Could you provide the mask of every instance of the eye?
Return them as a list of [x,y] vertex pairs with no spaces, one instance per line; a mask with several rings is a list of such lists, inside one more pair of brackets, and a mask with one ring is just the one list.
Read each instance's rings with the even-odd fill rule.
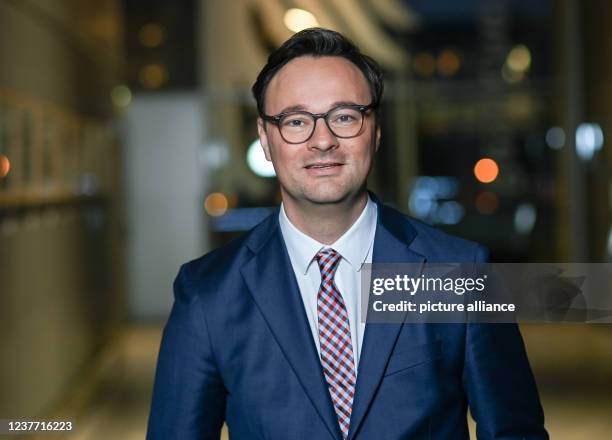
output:
[[290,119],[285,121],[284,125],[294,127],[298,127],[303,125],[304,123],[304,121],[299,119]]
[[311,122],[307,116],[303,115],[288,115],[281,120],[281,126],[294,129],[307,127]]
[[344,110],[337,113],[332,114],[330,121],[333,125],[342,126],[351,125],[359,121],[360,114],[352,110]]
[[354,115],[346,114],[340,114],[342,115],[337,115],[339,116],[335,119],[339,122],[345,122],[345,123],[354,121],[356,119],[352,116]]

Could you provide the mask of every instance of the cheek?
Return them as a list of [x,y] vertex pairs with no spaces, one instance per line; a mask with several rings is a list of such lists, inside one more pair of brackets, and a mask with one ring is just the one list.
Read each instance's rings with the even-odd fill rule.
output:
[[273,162],[277,175],[282,178],[293,178],[294,174],[298,171],[297,169],[299,161],[297,156],[289,151],[277,150],[272,151],[272,156]]
[[356,160],[357,158],[356,164],[359,170],[365,170],[369,169],[374,157],[374,151],[372,146],[368,145],[362,147],[360,152],[357,156]]

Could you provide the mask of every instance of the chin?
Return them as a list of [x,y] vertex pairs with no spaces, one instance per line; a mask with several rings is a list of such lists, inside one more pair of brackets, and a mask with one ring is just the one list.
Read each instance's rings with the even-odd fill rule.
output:
[[316,204],[335,204],[339,203],[345,199],[341,197],[332,197],[328,196],[326,197],[309,197],[307,198],[311,203]]
[[306,198],[313,203],[320,204],[332,204],[339,203],[347,199],[350,193],[350,192],[345,189],[337,188],[327,188],[325,189],[320,189],[316,191],[310,191],[305,194]]

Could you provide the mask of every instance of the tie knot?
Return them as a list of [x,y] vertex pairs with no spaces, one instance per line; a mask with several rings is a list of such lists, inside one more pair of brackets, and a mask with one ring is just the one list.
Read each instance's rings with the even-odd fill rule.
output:
[[316,258],[320,269],[321,275],[323,280],[332,280],[342,256],[333,249],[329,248],[318,252],[315,258]]

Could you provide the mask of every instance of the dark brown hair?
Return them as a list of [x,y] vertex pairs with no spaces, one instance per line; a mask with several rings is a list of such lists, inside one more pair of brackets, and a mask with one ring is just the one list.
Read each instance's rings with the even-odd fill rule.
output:
[[260,115],[265,114],[265,95],[268,84],[277,72],[290,61],[301,56],[311,56],[315,57],[330,56],[338,56],[346,59],[358,67],[367,80],[372,96],[372,102],[375,106],[377,113],[383,93],[384,85],[383,73],[379,65],[370,57],[361,53],[358,47],[340,33],[331,30],[320,28],[309,28],[295,34],[285,42],[280,47],[270,54],[266,64],[261,71],[252,87],[252,92],[257,104],[257,108]]

